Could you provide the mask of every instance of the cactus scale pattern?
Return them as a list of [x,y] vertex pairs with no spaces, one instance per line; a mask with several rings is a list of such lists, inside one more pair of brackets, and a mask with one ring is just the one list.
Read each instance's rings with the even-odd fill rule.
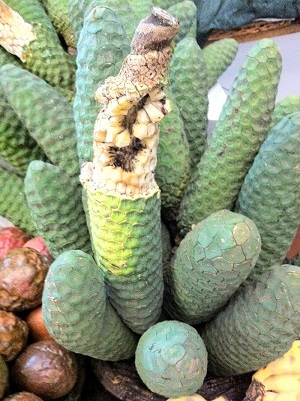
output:
[[39,0],[6,0],[7,4],[21,15],[25,21],[32,25],[36,39],[29,43],[24,50],[24,66],[30,71],[43,79],[50,84],[58,88],[72,89],[74,85],[75,75],[75,61],[62,47],[57,33],[51,21]]
[[157,154],[157,163],[155,171],[155,178],[161,192],[161,205],[165,214],[173,216],[173,219],[177,214],[179,204],[190,177],[190,148],[186,136],[184,124],[180,112],[180,110],[176,103],[174,96],[170,90],[166,89],[165,93],[171,102],[171,111],[160,123],[160,133]]
[[32,25],[25,21],[19,13],[14,10],[2,0],[1,0],[0,5],[0,31],[1,29],[0,45],[10,53],[16,56],[24,62],[26,58],[24,54],[24,48],[31,42],[35,40],[35,36]]
[[276,44],[270,39],[263,39],[255,44],[250,50],[234,82],[230,93],[225,103],[218,121],[212,133],[209,144],[203,154],[199,163],[192,176],[180,206],[179,221],[179,226],[183,236],[189,231],[192,225],[197,223],[215,211],[223,209],[232,209],[236,200],[244,178],[268,132],[271,121],[271,115],[273,111],[281,72],[281,54]]
[[161,7],[159,8],[167,9],[172,6],[178,3],[178,0],[153,0],[153,2],[154,6]]
[[69,175],[70,179],[75,182],[79,182],[79,163],[76,148],[76,139],[75,126],[72,107],[62,95],[58,93],[55,89],[41,78],[22,68],[8,64],[1,67],[0,84],[8,102],[14,110],[22,123],[26,127],[30,134],[43,150],[51,162],[59,167],[59,169]]
[[114,307],[122,317],[128,326],[138,333],[143,332],[146,328],[156,322],[161,312],[163,285],[161,266],[162,262],[160,214],[160,200],[157,192],[151,193],[149,197],[142,196],[126,199],[120,197],[99,192],[91,192],[87,191],[87,206],[89,213],[92,241],[97,263],[101,266],[108,288],[108,294]]
[[[115,361],[135,357],[139,376],[153,392],[169,397],[186,399],[202,385],[208,364],[210,375],[235,375],[254,370],[285,352],[299,335],[299,267],[281,263],[299,222],[299,96],[294,95],[274,104],[281,70],[280,51],[271,39],[260,40],[250,51],[234,83],[216,128],[208,141],[206,136],[208,91],[236,55],[237,41],[228,39],[200,48],[195,35],[195,3],[189,0],[144,0],[76,0],[67,2],[54,0],[7,0],[32,26],[36,37],[26,48],[25,63],[0,47],[0,113],[5,115],[0,122],[0,155],[20,170],[18,175],[4,167],[0,168],[1,214],[32,235],[42,235],[55,259],[47,276],[43,297],[43,315],[48,330],[57,342],[74,352],[102,360]],[[54,27],[60,29],[54,18],[64,15],[69,20],[76,43],[77,58],[67,55],[64,39],[60,42]]]
[[30,210],[27,204],[24,189],[24,182],[23,178],[13,172],[8,170],[0,165],[0,184],[1,188],[0,207],[0,215],[4,216],[14,224],[27,232],[32,235],[36,235],[36,229],[33,222],[30,214]]
[[237,53],[238,49],[238,43],[235,39],[231,38],[225,38],[209,44],[203,48],[203,55],[205,60],[207,76],[207,83],[209,88],[213,86],[217,81],[219,77],[233,61]]
[[107,299],[104,280],[101,272],[91,256],[79,250],[72,250],[63,253],[52,263],[46,278],[42,301],[43,314],[46,326],[50,333],[56,341],[71,351],[99,359],[112,361],[131,358],[134,354],[137,342],[137,338],[125,325],[112,307]]
[[272,123],[270,128],[274,127],[281,119],[288,115],[296,112],[300,112],[300,95],[289,95],[287,96],[276,103],[275,106],[272,116]]
[[203,382],[207,372],[207,352],[203,341],[196,329],[186,323],[166,320],[155,324],[144,333],[139,340],[136,351],[135,360],[135,364],[140,377],[151,390],[164,396],[177,398],[181,396],[192,394],[200,388]]
[[182,241],[176,251],[169,268],[166,272],[165,287],[164,308],[171,317],[192,324],[199,324],[209,320],[220,311],[251,272],[259,256],[261,245],[260,235],[254,223],[243,215],[226,210],[221,210],[209,216],[191,230]]
[[242,288],[231,300],[227,307],[212,320],[206,324],[201,334],[209,355],[208,370],[212,373],[218,375],[235,375],[257,370],[285,353],[291,347],[293,342],[299,335],[300,293],[299,289],[300,283],[300,267],[290,265],[274,265],[258,277],[256,281]]
[[[94,132],[93,161],[84,165],[81,171],[81,181],[86,193],[88,217],[96,261],[103,270],[111,302],[127,325],[134,331],[141,334],[159,318],[161,310],[163,287],[159,189],[155,181],[154,173],[158,139],[158,123],[169,110],[169,105],[162,90],[172,52],[170,43],[178,31],[178,20],[173,17],[162,9],[153,8],[151,14],[140,22],[131,44],[131,52],[125,59],[117,76],[107,78],[96,92],[96,98],[103,106],[96,120]],[[152,26],[158,27],[156,32]]]
[[[300,221],[300,204],[297,192],[300,182],[299,170],[300,112],[296,112],[285,117],[276,125],[272,128],[261,147],[257,156],[244,181],[237,201],[236,210],[252,219],[257,226],[262,238],[262,249],[256,265],[250,277],[254,277],[262,272],[269,266],[282,263],[288,251]],[[289,177],[288,186],[287,177]]]
[[127,0],[128,5],[129,3],[130,8],[133,12],[136,17],[137,21],[137,22],[136,26],[139,22],[141,20],[151,13],[151,10],[153,6],[154,5],[152,0],[142,0],[144,1],[136,0]]
[[169,7],[167,10],[170,14],[179,19],[180,23],[180,31],[174,39],[175,43],[177,43],[185,37],[189,37],[196,38],[197,30],[197,9],[194,1],[190,0],[183,0]]
[[[176,45],[170,65],[170,78],[171,88],[182,116],[187,137],[190,147],[190,160],[192,170],[197,165],[203,153],[206,146],[207,131],[207,125],[208,99],[207,94],[208,90],[206,78],[206,69],[203,54],[195,38],[185,37]],[[197,96],[197,103],[193,100]]]
[[39,233],[43,238],[52,256],[56,257],[66,250],[78,249],[90,254],[92,253],[91,244],[84,211],[80,195],[81,188],[77,185],[71,183],[68,175],[60,171],[58,167],[51,164],[36,159],[29,164],[24,182],[25,194],[32,218]]
[[84,15],[90,11],[92,7],[93,6],[89,7],[90,3],[92,6],[94,2],[94,0],[72,0],[74,1],[69,1],[68,6],[68,14],[73,32],[75,39],[76,45],[77,47],[77,44],[78,38],[82,28],[84,20]]
[[42,0],[42,3],[46,10],[53,24],[57,31],[64,39],[67,45],[71,47],[76,47],[76,43],[75,36],[72,29],[68,11],[69,0]]
[[[84,22],[85,17],[91,12],[94,7],[99,6],[107,7],[116,10],[124,28],[126,34],[131,40],[134,34],[135,29],[140,20],[135,14],[133,9],[131,8],[130,1],[124,0],[77,0],[69,2],[69,15],[71,20],[71,24],[76,38],[78,39]],[[127,16],[130,15],[130,18]]]
[[4,96],[0,96],[0,113],[1,117],[0,122],[0,155],[7,163],[15,168],[19,175],[24,176],[26,172],[28,165],[31,161],[36,159],[41,160],[48,160],[44,152],[30,135],[28,131],[21,122],[13,109],[9,104]]
[[95,121],[99,111],[99,106],[94,97],[100,82],[104,82],[107,77],[117,74],[121,66],[122,62],[130,50],[129,41],[126,35],[119,17],[115,10],[106,5],[93,8],[85,17],[83,26],[78,39],[76,61],[77,65],[76,76],[76,92],[73,104],[74,116],[77,140],[77,151],[81,165],[84,161],[91,161],[93,157],[93,130]]
[[0,67],[1,67],[5,64],[13,64],[17,66],[22,66],[22,64],[20,60],[15,56],[6,51],[3,47],[0,46]]

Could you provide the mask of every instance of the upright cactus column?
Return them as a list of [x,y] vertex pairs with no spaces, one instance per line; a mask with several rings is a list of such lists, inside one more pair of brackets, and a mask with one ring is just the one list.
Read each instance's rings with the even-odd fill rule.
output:
[[96,99],[103,105],[95,123],[93,148],[94,152],[93,162],[86,163],[82,168],[81,181],[86,191],[88,217],[96,261],[103,271],[107,284],[108,294],[114,307],[127,325],[134,331],[142,333],[157,320],[161,312],[163,284],[161,256],[160,191],[155,181],[154,172],[156,164],[159,127],[158,123],[169,111],[169,104],[163,91],[163,87],[172,53],[171,43],[179,28],[178,20],[160,8],[154,7],[150,15],[141,21],[136,31],[131,44],[131,52],[126,58],[117,76],[107,78],[96,92]]
[[262,39],[251,48],[234,81],[231,90],[215,128],[212,133],[209,146],[206,147],[200,161],[193,172],[180,206],[178,223],[182,238],[189,231],[193,224],[197,224],[212,213],[222,209],[232,209],[237,198],[244,179],[262,143],[268,134],[281,71],[281,56],[278,46],[270,39]]

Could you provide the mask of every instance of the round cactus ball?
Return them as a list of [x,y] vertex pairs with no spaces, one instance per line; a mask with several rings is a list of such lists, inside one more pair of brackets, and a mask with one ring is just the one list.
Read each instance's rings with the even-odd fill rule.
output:
[[157,323],[149,328],[140,338],[137,346],[135,358],[135,363],[137,371],[141,379],[150,390],[167,398],[177,398],[195,393],[202,385],[207,372],[207,352],[203,341],[196,329],[185,323],[172,320]]

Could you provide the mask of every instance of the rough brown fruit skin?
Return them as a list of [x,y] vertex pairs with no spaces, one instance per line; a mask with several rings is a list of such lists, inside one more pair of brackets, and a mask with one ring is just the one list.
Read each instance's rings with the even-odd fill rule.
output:
[[0,228],[0,258],[3,258],[11,249],[22,247],[31,237],[30,235],[21,229],[17,227],[3,227],[5,228]]
[[5,393],[8,388],[9,381],[8,377],[9,373],[8,368],[4,359],[0,354],[0,398],[1,400]]
[[28,327],[25,321],[21,319],[14,314],[13,313],[0,310],[0,354],[6,361],[10,361],[16,358],[19,353],[26,347],[29,331]]
[[47,256],[53,261],[54,258],[53,258],[48,249],[42,237],[40,236],[32,238],[26,242],[23,246],[24,247],[32,248],[39,252],[39,253],[43,254]]
[[44,321],[42,313],[42,307],[41,305],[36,308],[31,310],[26,317],[25,320],[28,326],[30,335],[33,339],[35,342],[43,340],[46,340],[53,339],[47,330]]
[[76,383],[78,374],[78,367],[75,355],[62,347],[53,340],[44,340],[29,345],[21,355],[16,359],[11,371],[12,379],[22,390],[31,392],[45,400],[55,399],[63,396],[70,392]]
[[37,396],[32,393],[26,392],[17,392],[19,393],[15,393],[2,400],[5,401],[44,401],[39,397]]
[[13,312],[17,312],[34,308],[41,304],[41,300],[44,282],[44,280],[51,262],[49,258],[45,255],[43,255],[31,248],[23,247],[14,249],[7,253],[5,257],[0,262],[0,309]]

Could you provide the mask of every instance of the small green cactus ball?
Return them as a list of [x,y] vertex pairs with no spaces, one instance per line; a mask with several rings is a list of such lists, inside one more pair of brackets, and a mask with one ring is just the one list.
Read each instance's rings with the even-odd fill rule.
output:
[[136,351],[135,362],[137,371],[141,379],[150,390],[167,398],[177,398],[195,393],[202,385],[207,372],[207,352],[203,341],[196,329],[185,323],[173,320],[159,322],[151,327],[140,337]]

